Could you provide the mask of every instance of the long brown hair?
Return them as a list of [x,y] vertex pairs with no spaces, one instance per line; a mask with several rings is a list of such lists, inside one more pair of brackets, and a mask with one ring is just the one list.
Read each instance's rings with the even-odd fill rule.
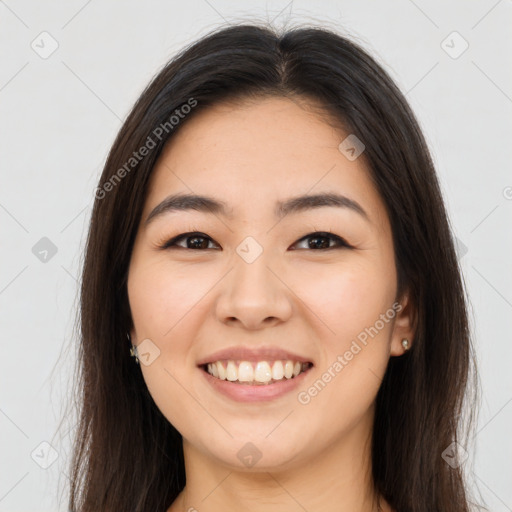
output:
[[397,270],[399,293],[409,289],[416,312],[417,329],[411,350],[402,357],[392,357],[377,396],[372,452],[372,468],[375,487],[397,512],[470,511],[470,500],[462,465],[446,462],[443,455],[455,441],[466,447],[474,419],[472,413],[478,396],[476,367],[468,324],[467,302],[447,214],[431,157],[418,124],[404,97],[387,73],[359,45],[332,31],[320,28],[297,28],[280,34],[268,27],[247,24],[216,30],[182,51],[160,71],[140,96],[119,132],[108,157],[97,190],[88,237],[81,283],[79,361],[75,392],[80,414],[73,447],[69,509],[74,512],[165,511],[186,485],[181,436],[161,413],[148,391],[139,368],[130,356],[126,334],[132,326],[127,294],[127,271],[151,172],[165,144],[197,112],[223,100],[237,97],[294,96],[316,100],[328,114],[365,143],[365,158],[374,184],[385,204],[391,223]]

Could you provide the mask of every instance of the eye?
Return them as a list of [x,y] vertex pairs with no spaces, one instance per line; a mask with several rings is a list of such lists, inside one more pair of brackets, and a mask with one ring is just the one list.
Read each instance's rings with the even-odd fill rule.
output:
[[[186,249],[209,249],[208,245],[209,241],[212,241],[210,237],[209,237],[203,233],[197,232],[191,232],[178,235],[165,243],[162,247],[162,249],[167,249],[173,247],[180,247]],[[180,240],[185,240],[185,246],[177,244]]]
[[[178,235],[163,244],[160,248],[167,249],[174,247],[195,250],[202,250],[211,249],[207,245],[211,242],[217,245],[210,237],[203,233],[199,232],[191,232]],[[345,247],[349,248],[353,247],[340,237],[332,233],[326,232],[315,232],[303,237],[293,245],[296,245],[304,241],[310,240],[306,247],[300,248],[303,249],[325,250]],[[184,245],[179,245],[179,242],[184,241]],[[334,245],[330,244],[334,241]]]
[[[311,242],[306,244],[306,249],[323,250],[333,249],[338,248],[344,247],[349,248],[351,247],[347,242],[340,237],[332,233],[326,232],[316,232],[308,235],[299,240],[295,245],[300,242],[310,240]],[[330,241],[334,241],[334,245],[330,245]]]

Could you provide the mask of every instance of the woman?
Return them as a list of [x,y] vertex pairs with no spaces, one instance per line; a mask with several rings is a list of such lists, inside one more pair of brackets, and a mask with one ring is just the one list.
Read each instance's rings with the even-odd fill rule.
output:
[[242,25],[219,30],[196,42],[171,61],[143,92],[117,136],[100,179],[88,238],[81,290],[81,412],[72,468],[70,509],[74,511],[291,511],[469,511],[470,501],[463,474],[462,414],[467,400],[474,367],[463,286],[441,192],[425,141],[406,100],[382,68],[360,47],[331,31],[315,28],[296,29],[280,35],[264,27]]

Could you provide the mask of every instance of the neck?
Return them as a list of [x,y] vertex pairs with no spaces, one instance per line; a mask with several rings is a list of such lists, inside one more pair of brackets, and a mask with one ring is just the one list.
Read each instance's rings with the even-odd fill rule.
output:
[[327,512],[367,512],[390,511],[389,505],[381,498],[379,508],[379,499],[374,490],[371,469],[371,416],[340,438],[333,440],[322,453],[315,453],[314,457],[303,459],[300,463],[295,460],[284,468],[253,468],[249,471],[241,471],[209,457],[184,440],[184,450],[187,485],[168,512],[201,510],[207,512],[225,512],[243,510],[249,512],[261,511],[263,505],[266,512],[288,512],[300,510],[321,510]]

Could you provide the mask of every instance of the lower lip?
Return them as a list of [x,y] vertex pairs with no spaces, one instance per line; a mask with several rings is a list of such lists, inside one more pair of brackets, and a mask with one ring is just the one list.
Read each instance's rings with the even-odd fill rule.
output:
[[312,368],[311,366],[309,369],[290,379],[284,379],[274,383],[265,385],[254,385],[240,384],[226,380],[222,380],[213,376],[201,368],[199,369],[204,375],[206,379],[216,391],[238,402],[250,402],[269,401],[280,397],[292,391],[302,383]]

